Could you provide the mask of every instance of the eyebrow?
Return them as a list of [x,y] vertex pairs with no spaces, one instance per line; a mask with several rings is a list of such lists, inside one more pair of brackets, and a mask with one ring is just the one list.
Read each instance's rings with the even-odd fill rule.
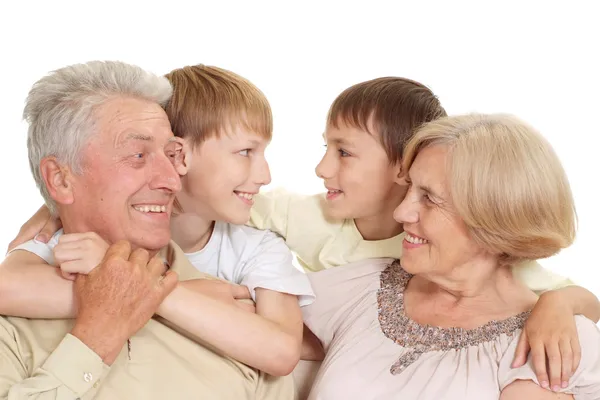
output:
[[334,138],[334,139],[329,140],[335,144],[344,146],[345,147],[354,147],[354,145],[350,142],[343,138]]
[[132,134],[128,134],[123,141],[136,140],[146,141],[150,141],[150,142],[154,141],[154,137],[140,134],[136,134],[130,133]]
[[[428,186],[424,185],[420,184],[422,185],[417,185],[417,187],[418,189],[434,196],[438,198],[441,198],[441,195]],[[411,182],[414,180],[410,177],[410,172],[408,175],[408,181]]]

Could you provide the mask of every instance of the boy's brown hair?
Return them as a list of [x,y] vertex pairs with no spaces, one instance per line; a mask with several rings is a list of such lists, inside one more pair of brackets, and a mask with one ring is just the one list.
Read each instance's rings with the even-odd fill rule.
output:
[[378,135],[391,163],[397,163],[401,161],[405,145],[417,129],[423,124],[447,115],[439,100],[432,91],[422,84],[408,79],[395,77],[382,77],[353,85],[341,93],[335,100],[330,108],[327,119],[327,124],[337,128],[340,122],[363,130]]
[[191,139],[193,145],[198,145],[210,137],[230,132],[234,127],[240,125],[251,132],[271,140],[273,126],[271,108],[264,94],[254,85],[246,79],[230,71],[216,67],[199,64],[176,69],[165,75],[173,87],[173,96],[165,108],[172,130],[176,136]]

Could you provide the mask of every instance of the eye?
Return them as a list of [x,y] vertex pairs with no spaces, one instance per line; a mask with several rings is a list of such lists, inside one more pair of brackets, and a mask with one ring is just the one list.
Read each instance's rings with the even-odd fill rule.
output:
[[135,153],[133,156],[133,158],[140,160],[141,160],[145,158],[145,154],[143,153]]
[[239,150],[238,154],[245,157],[248,157],[251,150],[252,149],[245,149],[240,151]]
[[348,157],[351,155],[344,150],[340,148],[339,150],[338,148],[338,151],[341,157]]

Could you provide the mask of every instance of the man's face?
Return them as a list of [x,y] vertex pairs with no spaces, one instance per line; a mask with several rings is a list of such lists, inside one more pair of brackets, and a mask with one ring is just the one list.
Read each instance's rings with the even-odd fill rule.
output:
[[166,114],[158,104],[134,98],[114,98],[105,103],[95,111],[95,133],[83,150],[82,159],[83,174],[73,176],[73,202],[69,207],[68,213],[75,221],[71,224],[78,231],[94,231],[111,243],[123,239],[130,241],[133,247],[141,247],[150,250],[157,250],[167,245],[170,239],[169,220],[175,193],[181,189],[179,176],[165,153],[165,148],[174,137]]

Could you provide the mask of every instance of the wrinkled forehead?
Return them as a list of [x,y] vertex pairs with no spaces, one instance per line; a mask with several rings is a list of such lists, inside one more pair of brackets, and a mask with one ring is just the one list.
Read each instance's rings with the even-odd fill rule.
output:
[[409,169],[408,174],[409,179],[414,183],[420,186],[426,187],[437,194],[441,194],[447,192],[449,172],[449,163],[451,155],[447,146],[443,145],[435,145],[426,147],[419,151]]
[[110,143],[115,147],[120,147],[131,141],[142,141],[162,148],[173,136],[167,115],[159,104],[145,100],[130,98],[115,98],[107,101],[94,110],[94,137],[98,138],[98,142]]

